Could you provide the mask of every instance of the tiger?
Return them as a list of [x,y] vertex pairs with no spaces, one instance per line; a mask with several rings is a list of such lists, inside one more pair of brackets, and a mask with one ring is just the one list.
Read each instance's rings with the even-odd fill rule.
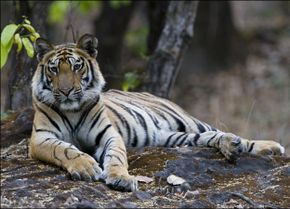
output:
[[146,92],[133,92],[114,90],[103,91],[105,81],[97,63],[98,43],[97,38],[89,34],[84,34],[74,43],[66,43],[58,45],[53,45],[43,38],[38,38],[34,44],[37,56],[38,64],[32,79],[32,101],[35,112],[31,136],[29,143],[29,154],[31,158],[53,164],[66,170],[70,175],[72,180],[95,181],[102,181],[109,187],[116,190],[129,192],[138,190],[138,182],[135,176],[129,174],[126,147],[133,147],[156,146],[163,147],[180,147],[184,146],[201,147],[212,147],[218,149],[228,161],[235,161],[243,152],[248,153],[266,155],[281,155],[285,153],[285,148],[276,141],[249,140],[231,133],[221,131],[193,117],[176,104],[164,98],[158,97]]

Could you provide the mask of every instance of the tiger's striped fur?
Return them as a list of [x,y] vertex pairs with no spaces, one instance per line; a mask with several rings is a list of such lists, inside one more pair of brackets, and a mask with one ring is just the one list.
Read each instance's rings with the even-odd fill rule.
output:
[[33,102],[35,113],[34,124],[30,144],[30,156],[62,167],[68,171],[74,179],[93,181],[104,179],[107,185],[119,190],[132,191],[137,190],[137,182],[133,176],[129,175],[126,151],[125,145],[136,147],[151,146],[163,146],[167,147],[184,146],[203,146],[214,147],[220,150],[228,160],[235,160],[240,152],[250,152],[256,154],[284,154],[284,149],[279,143],[272,141],[253,141],[241,138],[233,134],[220,131],[192,117],[177,105],[165,99],[160,98],[147,93],[136,93],[113,90],[103,93],[101,91],[105,83],[96,61],[97,49],[97,39],[87,34],[80,38],[77,44],[68,44],[53,46],[42,39],[38,39],[35,46],[38,55],[39,63],[32,80]]

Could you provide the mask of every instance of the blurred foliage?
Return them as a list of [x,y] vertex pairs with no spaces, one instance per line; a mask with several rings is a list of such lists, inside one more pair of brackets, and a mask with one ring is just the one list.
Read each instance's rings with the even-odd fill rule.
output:
[[133,51],[134,53],[142,58],[146,59],[147,45],[147,38],[149,31],[148,26],[140,25],[139,27],[133,30],[127,32],[126,35],[125,40],[129,48],[130,47]]
[[[69,10],[73,8],[83,14],[86,14],[93,9],[99,9],[101,5],[102,1],[55,1],[53,2],[52,2],[49,8],[48,17],[48,22],[52,24],[60,22],[64,20],[66,15]],[[117,9],[118,9],[123,6],[126,6],[130,5],[131,1],[129,0],[110,0],[109,3],[112,8]]]
[[35,42],[36,39],[41,36],[35,31],[35,30],[30,21],[25,17],[23,17],[24,19],[22,23],[17,25],[16,24],[12,24],[6,25],[3,29],[1,33],[1,69],[5,64],[7,60],[10,51],[14,43],[15,44],[17,45],[17,53],[20,53],[24,45],[24,47],[28,56],[32,58],[34,55],[34,50],[33,46],[31,42]]
[[126,74],[125,72],[124,78],[122,84],[122,90],[125,91],[133,90],[140,86],[141,82],[140,76],[135,72],[127,72]]
[[0,120],[2,121],[6,120],[9,116],[10,115],[6,112],[1,112],[0,115]]
[[78,2],[79,5],[79,7],[78,7],[80,12],[84,14],[86,14],[90,11],[91,11],[92,8],[99,9],[101,5],[101,1],[82,1]]
[[110,0],[109,2],[111,7],[114,9],[118,9],[123,6],[127,6],[130,5],[131,1],[129,0]]
[[48,13],[48,22],[50,23],[54,23],[59,22],[63,20],[64,20],[66,13],[69,7],[70,2],[68,1],[55,1],[50,5]]

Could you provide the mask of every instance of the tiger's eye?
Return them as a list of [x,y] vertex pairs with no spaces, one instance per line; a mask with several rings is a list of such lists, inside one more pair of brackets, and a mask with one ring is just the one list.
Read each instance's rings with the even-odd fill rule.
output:
[[51,67],[49,68],[51,72],[56,73],[57,73],[57,67]]
[[73,67],[73,68],[75,71],[80,69],[82,65],[80,64],[75,64]]

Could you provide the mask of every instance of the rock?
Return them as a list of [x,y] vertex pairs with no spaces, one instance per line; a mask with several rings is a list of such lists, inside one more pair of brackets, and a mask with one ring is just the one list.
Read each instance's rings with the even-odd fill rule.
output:
[[150,193],[143,191],[137,191],[133,193],[134,196],[140,200],[146,200],[152,198],[152,195]]
[[31,134],[34,115],[34,111],[31,107],[27,107],[29,108],[26,108],[21,111],[10,114],[10,116],[6,119],[2,121],[1,122],[1,147],[7,147],[13,144],[20,142],[24,138],[29,138]]
[[[234,208],[256,207],[287,208],[290,204],[289,196],[290,178],[290,158],[285,156],[268,158],[262,157],[256,157],[244,154],[237,161],[235,165],[228,163],[221,154],[214,149],[206,148],[184,148],[179,153],[177,149],[150,147],[141,150],[129,149],[129,173],[133,175],[153,176],[153,181],[143,184],[139,184],[139,191],[133,193],[110,190],[103,182],[94,182],[72,181],[64,170],[58,167],[27,158],[27,141],[24,140],[17,144],[1,149],[1,208],[29,208],[33,207],[40,208],[110,208],[114,207],[125,208],[151,208],[156,207],[173,208],[192,208],[211,207]],[[182,184],[174,186],[167,183],[167,177],[172,174],[185,180]]]
[[172,174],[167,177],[167,182],[172,185],[180,185],[186,182],[184,179],[175,175]]
[[155,179],[145,176],[138,175],[138,176],[135,177],[135,178],[138,182],[149,183],[153,181]]

